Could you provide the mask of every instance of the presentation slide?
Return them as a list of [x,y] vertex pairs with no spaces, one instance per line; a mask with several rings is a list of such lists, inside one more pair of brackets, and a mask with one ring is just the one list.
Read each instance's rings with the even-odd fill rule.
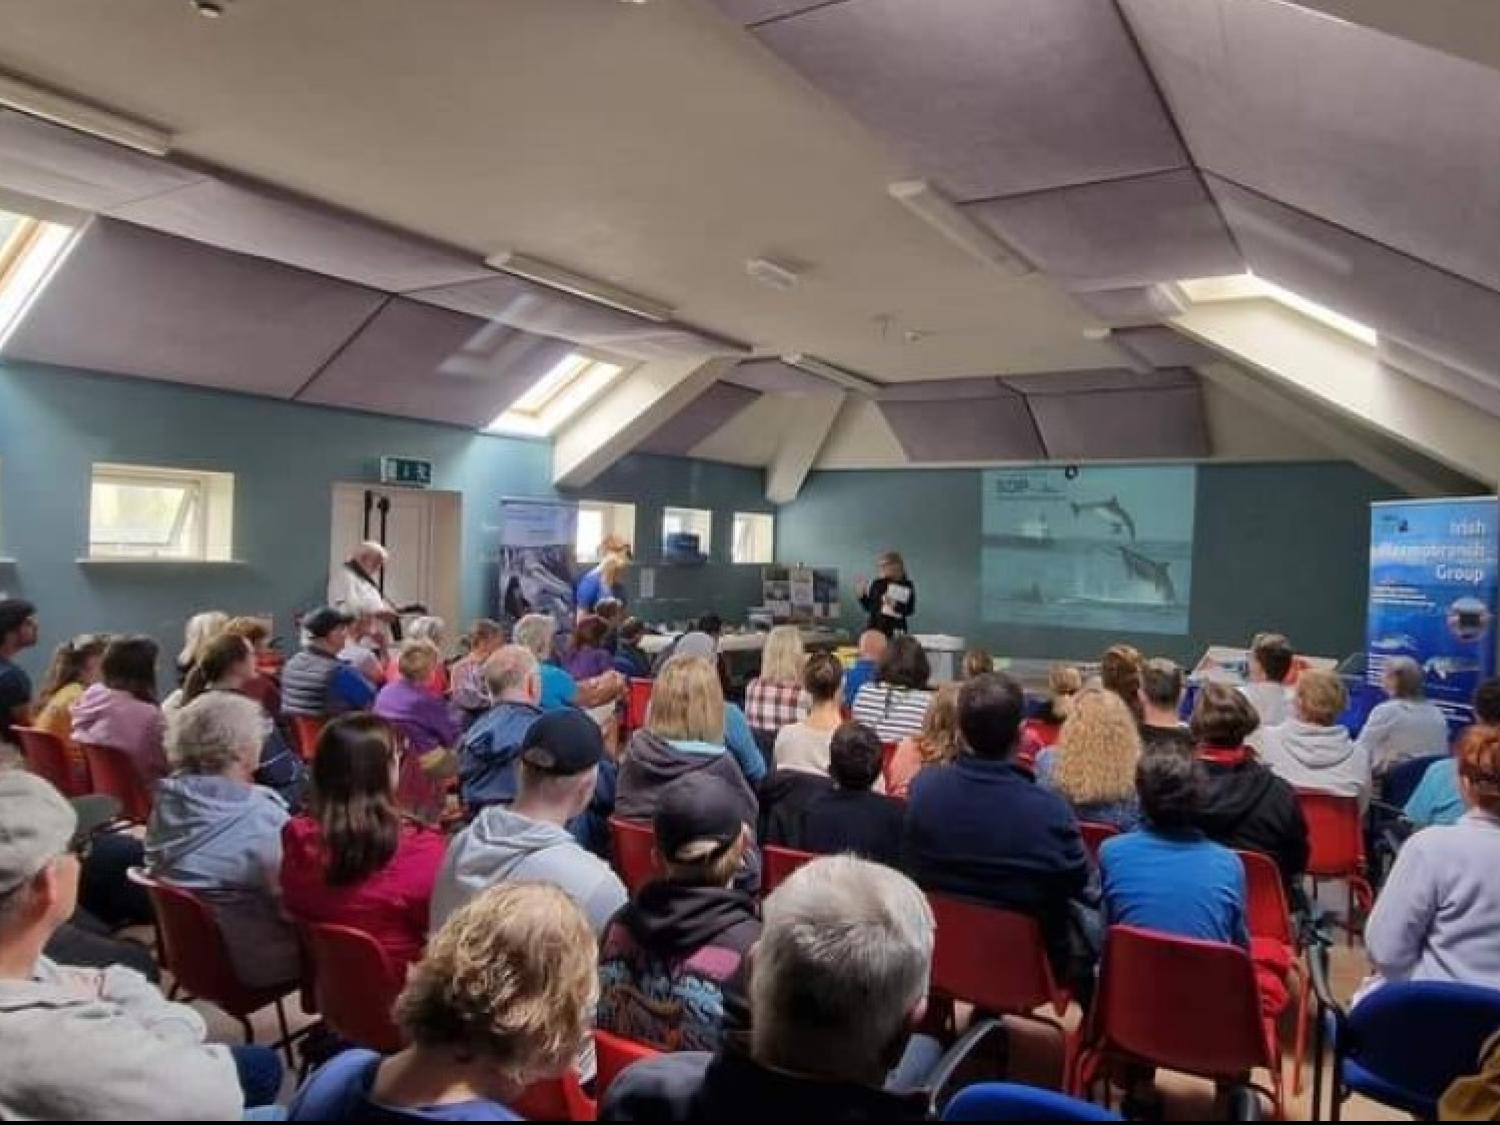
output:
[[1103,466],[985,471],[982,482],[982,523],[981,596],[983,620],[991,623],[1176,635],[1188,632],[1197,470],[1191,466]]

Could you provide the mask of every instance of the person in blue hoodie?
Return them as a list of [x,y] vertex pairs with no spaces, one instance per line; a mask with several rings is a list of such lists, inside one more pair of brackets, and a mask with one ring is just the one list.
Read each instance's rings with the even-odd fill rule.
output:
[[502,646],[486,662],[482,671],[494,705],[467,730],[459,749],[459,778],[461,799],[473,811],[491,804],[514,802],[517,789],[517,764],[522,743],[532,724],[543,714],[540,702],[542,689],[539,664],[531,652],[518,644]]
[[146,836],[146,862],[152,876],[197,894],[211,906],[218,920],[236,974],[244,985],[254,988],[281,986],[300,977],[296,930],[280,909],[281,830],[290,817],[285,803],[275,792],[253,784],[264,738],[261,710],[255,701],[228,692],[208,692],[175,713],[168,736],[168,752],[175,772],[159,784]]

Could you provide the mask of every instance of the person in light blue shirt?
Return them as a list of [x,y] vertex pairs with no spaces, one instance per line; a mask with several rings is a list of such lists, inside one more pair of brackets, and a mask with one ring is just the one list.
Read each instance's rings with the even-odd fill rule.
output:
[[846,706],[851,708],[860,688],[866,684],[876,682],[879,667],[888,646],[888,640],[884,633],[874,629],[867,629],[860,635],[858,643],[858,655],[855,663],[846,672],[844,682],[844,701]]
[[539,706],[546,713],[574,707],[590,711],[612,704],[622,696],[626,689],[626,679],[614,670],[579,683],[567,671],[553,662],[556,628],[554,619],[544,614],[532,614],[520,619],[513,631],[514,643],[530,650],[540,666],[541,693]]
[[1434,763],[1428,767],[1417,787],[1403,809],[1403,815],[1417,828],[1455,824],[1465,812],[1465,806],[1459,786],[1456,759],[1449,758]]

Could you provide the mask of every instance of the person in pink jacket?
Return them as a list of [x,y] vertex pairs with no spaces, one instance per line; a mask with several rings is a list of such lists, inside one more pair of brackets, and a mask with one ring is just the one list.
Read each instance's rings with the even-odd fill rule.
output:
[[164,746],[166,723],[156,697],[157,642],[146,636],[125,636],[110,641],[102,661],[102,682],[91,685],[72,707],[72,738],[75,743],[110,747],[127,753],[148,785],[153,785],[169,772]]

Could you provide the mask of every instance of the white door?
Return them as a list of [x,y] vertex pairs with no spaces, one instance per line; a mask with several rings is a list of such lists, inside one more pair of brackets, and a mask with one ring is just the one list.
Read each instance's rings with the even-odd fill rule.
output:
[[449,622],[451,636],[458,628],[459,493],[340,483],[334,486],[332,529],[330,544],[330,575],[338,572],[358,544],[366,539],[383,542],[390,554],[384,576],[384,595],[398,607],[418,603]]

